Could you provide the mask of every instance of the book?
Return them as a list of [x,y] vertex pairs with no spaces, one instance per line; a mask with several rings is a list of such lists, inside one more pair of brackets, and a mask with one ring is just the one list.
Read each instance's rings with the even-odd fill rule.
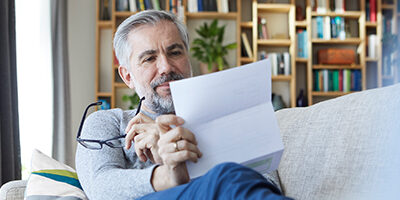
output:
[[318,38],[318,31],[317,20],[316,18],[312,18],[311,23],[312,21],[311,25],[312,25],[311,31],[312,29],[311,37],[314,38]]
[[128,4],[128,0],[117,0],[116,3],[116,10],[119,11],[127,11],[129,9]]
[[277,53],[277,57],[278,69],[278,73],[279,75],[283,75],[284,73],[284,69],[285,65],[284,63],[283,54],[281,53]]
[[284,75],[288,75],[287,76],[291,74],[291,69],[290,71],[291,67],[290,54],[288,52],[284,52],[283,54],[284,68]]
[[319,16],[317,17],[316,18],[317,35],[317,38],[324,38],[324,21],[323,17]]
[[198,0],[188,0],[188,12],[193,13],[198,12]]
[[327,3],[326,1],[328,0],[317,0],[317,10],[316,8],[317,13],[326,13],[327,11]]
[[376,22],[377,17],[376,10],[377,12],[376,7],[376,0],[370,0],[370,21],[372,22]]
[[228,13],[229,11],[229,5],[228,0],[221,0],[222,2],[222,13]]
[[371,21],[370,14],[371,14],[370,11],[370,3],[368,0],[366,3],[366,19],[367,23],[369,21]]
[[341,68],[339,71],[339,91],[343,91],[343,71]]
[[324,69],[323,72],[323,78],[324,92],[328,92],[329,90],[329,84],[330,86],[329,81],[329,73],[327,69]]
[[371,58],[376,58],[377,56],[377,51],[376,53],[377,45],[377,36],[375,34],[371,34],[369,35],[368,36],[368,57]]
[[231,12],[236,12],[237,10],[237,4],[236,0],[228,0],[228,11]]
[[137,9],[136,0],[129,0],[129,8],[130,12],[137,12]]
[[330,40],[331,38],[331,21],[329,16],[326,16],[324,17],[323,30],[324,28],[323,33],[323,38],[326,40]]
[[338,70],[334,70],[333,73],[333,79],[332,77],[333,81],[332,79],[333,83],[333,91],[339,91],[339,72]]
[[337,38],[338,36],[337,27],[335,18],[331,18],[331,37],[333,38]]
[[217,2],[217,10],[218,12],[222,12],[222,0],[216,0]]
[[253,55],[251,47],[248,39],[246,33],[242,33],[242,41],[244,45],[247,55],[251,58],[253,58]]
[[154,10],[161,10],[160,4],[159,0],[152,0],[152,5]]
[[139,5],[140,11],[144,11],[145,9],[145,5],[144,0],[139,0]]
[[275,53],[269,53],[268,56],[269,59],[271,64],[271,71],[272,76],[277,76],[278,74],[278,69],[277,54]]
[[146,10],[153,9],[151,2],[151,0],[144,0],[145,6],[145,8]]
[[[334,1],[335,5],[335,12],[339,13],[343,13],[345,10],[345,6],[344,8],[345,3],[344,1],[346,0],[336,0]],[[334,0],[330,0],[332,1]]]
[[319,76],[319,70],[314,70],[314,91],[320,91]]
[[197,0],[197,8],[198,12],[202,12],[203,10],[203,0]]

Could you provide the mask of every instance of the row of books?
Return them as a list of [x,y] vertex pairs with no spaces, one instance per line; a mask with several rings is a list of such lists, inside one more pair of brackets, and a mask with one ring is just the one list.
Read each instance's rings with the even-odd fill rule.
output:
[[313,76],[314,82],[314,91],[322,91],[326,92],[331,91],[340,91],[344,92],[357,91],[361,91],[362,87],[361,86],[361,71],[359,70],[342,69],[338,70],[331,70],[323,69],[321,70],[314,70]]
[[268,36],[267,22],[265,18],[258,17],[258,38],[261,39],[270,39],[269,34]]
[[376,0],[367,0],[366,3],[366,21],[376,22],[377,19],[376,8],[377,7]]
[[291,71],[291,60],[289,52],[279,53],[276,52],[267,54],[266,51],[260,51],[258,57],[259,61],[260,60],[268,58],[270,59],[271,67],[271,72],[272,76],[283,75],[290,75]]
[[193,12],[212,11],[226,13],[236,11],[236,0],[188,0],[188,5],[187,3],[188,8],[188,12]]
[[319,38],[327,40],[329,40],[332,38],[337,38],[342,39],[342,40],[346,38],[345,23],[345,21],[343,17],[332,17],[332,18],[328,16],[322,17],[323,16],[318,16],[314,18],[312,18],[312,38]]
[[308,41],[307,30],[301,29],[299,29],[296,34],[297,44],[297,57],[302,58],[306,58],[308,57],[307,44]]
[[328,1],[326,0],[311,0],[311,2],[312,10],[317,12],[318,13],[324,13],[328,12],[329,9],[333,11],[338,13],[342,13],[345,12],[345,0],[330,0],[330,5],[328,5]]
[[170,9],[169,11],[175,14],[179,20],[183,21],[184,19],[184,7],[182,1],[184,0],[169,0],[169,5]]
[[146,10],[150,9],[161,10],[160,1],[161,0],[116,0],[116,10],[119,11],[127,11],[134,12]]

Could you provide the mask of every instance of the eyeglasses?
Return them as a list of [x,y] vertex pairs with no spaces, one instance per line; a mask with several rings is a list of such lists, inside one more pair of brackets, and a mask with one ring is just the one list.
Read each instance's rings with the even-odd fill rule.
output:
[[[84,139],[80,138],[81,133],[86,116],[88,111],[90,107],[100,105],[103,103],[99,101],[91,104],[87,106],[84,112],[78,131],[76,141],[84,147],[90,149],[94,150],[98,150],[102,149],[103,145],[103,144],[108,146],[112,148],[123,148],[125,145],[125,140],[126,134],[105,140]],[[139,102],[137,112],[136,110],[135,116],[140,112],[141,108],[142,101],[146,98],[142,97]]]

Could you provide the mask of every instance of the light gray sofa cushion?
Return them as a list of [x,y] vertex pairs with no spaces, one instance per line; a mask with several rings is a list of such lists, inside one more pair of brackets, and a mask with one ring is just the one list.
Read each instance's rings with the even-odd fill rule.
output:
[[277,117],[285,148],[284,153],[278,171],[282,189],[286,195],[299,199],[322,199],[326,200],[333,199],[400,199],[400,84],[388,87],[355,93],[317,104],[307,108],[300,108],[288,109],[277,112]]
[[26,187],[27,180],[17,180],[15,181],[11,181],[1,186],[0,195],[0,200],[20,200],[24,199],[24,194]]

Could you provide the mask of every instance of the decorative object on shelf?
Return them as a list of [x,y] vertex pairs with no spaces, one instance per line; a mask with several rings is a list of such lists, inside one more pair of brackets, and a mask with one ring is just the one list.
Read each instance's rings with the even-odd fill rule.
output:
[[301,21],[305,20],[305,18],[303,12],[303,8],[300,6],[296,6],[296,21]]
[[100,17],[99,15],[100,20],[109,20],[111,19],[110,15],[109,4],[109,0],[101,0],[100,5]]
[[296,101],[296,106],[299,107],[306,107],[308,106],[308,102],[307,98],[304,94],[304,90],[302,89],[301,88],[300,93],[297,98]]
[[132,95],[123,95],[122,99],[124,102],[128,102],[126,101],[130,102],[129,110],[130,109],[135,109],[139,103],[140,102],[140,98],[136,92]]
[[276,111],[287,107],[284,102],[281,95],[279,95],[272,93],[272,104],[275,112]]
[[107,100],[103,99],[98,100],[103,103],[97,107],[99,108],[97,109],[102,110],[106,110],[111,108],[110,105],[110,104]]
[[222,70],[229,65],[224,57],[228,54],[228,50],[235,49],[237,45],[236,43],[237,42],[225,45],[222,44],[224,40],[225,26],[218,27],[218,21],[216,18],[209,26],[206,22],[196,30],[196,31],[200,38],[196,38],[193,42],[192,49],[191,47],[193,57],[197,58],[201,62],[207,64],[208,69],[209,73],[212,69],[213,65],[217,65],[218,70]]
[[321,64],[354,64],[355,62],[355,54],[354,50],[350,49],[340,49],[330,48],[328,49],[324,49],[318,50],[318,63]]

